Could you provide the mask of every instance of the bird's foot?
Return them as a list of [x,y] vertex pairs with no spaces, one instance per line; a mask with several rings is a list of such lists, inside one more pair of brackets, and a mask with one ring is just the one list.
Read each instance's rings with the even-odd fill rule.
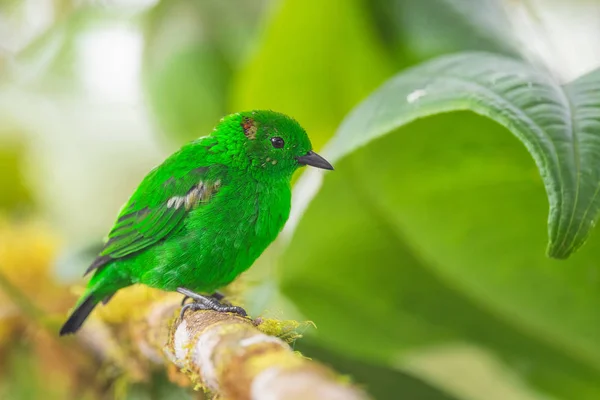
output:
[[[194,311],[201,310],[213,310],[219,312],[228,312],[235,313],[243,317],[247,316],[246,311],[241,307],[221,304],[219,301],[219,297],[215,296],[204,296],[188,290],[184,288],[178,288],[177,291],[185,296],[180,314],[180,319],[182,319],[186,311],[190,309]],[[191,303],[185,303],[186,298],[190,298],[194,301]],[[224,296],[219,293],[217,293],[221,300]]]
[[184,317],[185,313],[188,309],[193,311],[204,310],[211,310],[219,312],[228,312],[237,314],[245,318],[247,315],[246,311],[242,307],[236,306],[229,306],[223,305],[215,301],[214,303],[212,302],[203,303],[195,302],[185,304],[182,308],[180,312],[180,320]]

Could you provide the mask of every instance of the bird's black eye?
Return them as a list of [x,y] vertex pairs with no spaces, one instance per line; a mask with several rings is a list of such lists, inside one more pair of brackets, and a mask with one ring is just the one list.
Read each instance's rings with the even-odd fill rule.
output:
[[280,137],[273,137],[272,139],[271,137],[271,142],[274,148],[283,148],[285,143],[284,144],[284,140]]

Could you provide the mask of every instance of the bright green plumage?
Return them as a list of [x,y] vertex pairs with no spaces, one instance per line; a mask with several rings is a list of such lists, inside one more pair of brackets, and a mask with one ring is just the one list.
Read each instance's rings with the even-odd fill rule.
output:
[[249,267],[276,237],[289,216],[291,200],[290,180],[294,171],[303,164],[332,169],[327,162],[311,151],[311,144],[305,132],[297,122],[285,115],[269,111],[253,111],[226,116],[211,134],[188,144],[168,158],[146,176],[121,212],[101,253],[87,271],[94,274],[75,311],[63,327],[61,334],[75,332],[97,303],[112,296],[120,288],[139,283],[169,291],[183,288],[196,292],[210,293],[229,283]]

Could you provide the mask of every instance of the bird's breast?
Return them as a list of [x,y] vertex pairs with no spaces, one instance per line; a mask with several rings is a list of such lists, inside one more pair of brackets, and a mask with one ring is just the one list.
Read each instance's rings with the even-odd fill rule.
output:
[[244,205],[240,207],[243,215],[239,215],[239,223],[244,226],[243,233],[247,240],[246,244],[251,248],[255,247],[262,252],[267,245],[275,239],[289,217],[291,200],[291,193],[289,186],[285,187],[281,187],[264,185],[257,185],[257,187],[246,195]]
[[271,242],[275,239],[283,227],[289,215],[291,202],[291,191],[289,187],[266,186],[257,184],[253,186],[223,186],[211,205],[196,215],[197,224],[190,226],[187,236],[193,235],[194,246],[203,250],[193,254],[199,259],[189,262],[190,265],[204,265],[203,270],[210,271],[219,287],[228,284],[238,275],[250,267]]

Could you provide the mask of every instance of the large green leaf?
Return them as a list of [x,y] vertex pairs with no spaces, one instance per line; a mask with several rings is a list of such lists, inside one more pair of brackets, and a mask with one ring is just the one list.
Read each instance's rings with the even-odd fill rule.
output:
[[[441,58],[394,77],[351,113],[325,151],[335,163],[336,171],[326,175],[322,188],[304,214],[281,261],[281,289],[303,313],[317,324],[320,339],[340,350],[362,357],[407,367],[410,354],[430,347],[466,343],[485,349],[512,369],[523,383],[559,398],[593,399],[600,396],[600,269],[595,261],[600,254],[600,239],[592,236],[590,243],[568,261],[554,261],[543,254],[546,237],[545,222],[550,195],[550,254],[565,257],[585,240],[599,209],[595,195],[600,176],[596,135],[600,134],[600,74],[593,73],[565,86],[559,86],[550,77],[520,62],[487,54],[468,54]],[[297,195],[320,182],[317,174],[299,184]]]
[[561,86],[550,76],[519,61],[484,53],[469,53],[444,57],[404,72],[388,82],[359,107],[347,118],[330,147],[332,158],[337,159],[369,141],[417,118],[438,113],[456,110],[470,110],[493,119],[508,128],[526,146],[539,168],[547,191],[550,204],[549,227],[549,255],[563,259],[582,245],[594,224],[600,207],[600,199],[597,195],[600,188],[600,121],[600,70],[591,73],[565,86]]

